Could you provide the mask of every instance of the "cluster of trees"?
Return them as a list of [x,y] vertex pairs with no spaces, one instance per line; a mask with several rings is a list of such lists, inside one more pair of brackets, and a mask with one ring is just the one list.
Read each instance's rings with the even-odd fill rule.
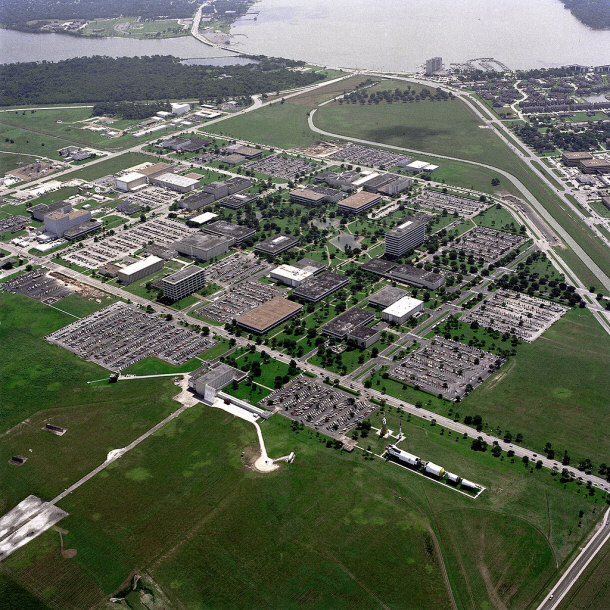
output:
[[[97,0],[31,0],[15,2],[14,0],[0,0],[0,23],[4,26],[25,31],[38,31],[40,24],[30,23],[39,20],[93,20],[103,18],[114,18],[124,16],[139,16],[146,19],[152,19],[160,17],[173,18],[189,18],[196,12],[199,4],[198,0],[173,0],[169,3],[165,0],[105,0],[101,2]],[[224,0],[230,2],[236,0]]]
[[[424,88],[419,91],[408,86],[406,89],[402,89],[369,91],[365,89],[360,88],[345,96],[346,101],[354,104],[358,103],[379,104],[380,102],[391,103],[396,102],[435,101],[444,101],[455,98],[453,94],[440,89],[432,89]],[[343,103],[343,99],[339,99],[339,103]]]
[[601,30],[610,28],[610,5],[607,1],[601,0],[594,1],[590,0],[561,0],[565,7],[580,21],[591,28]]
[[161,111],[171,111],[171,105],[167,102],[136,103],[130,102],[101,102],[94,105],[92,112],[92,116],[109,116],[132,120],[145,119],[150,117]]
[[536,125],[514,125],[514,132],[529,146],[538,152],[544,152],[553,151],[558,148],[562,150],[579,151],[595,150],[610,137],[610,124],[600,121],[592,122],[585,127],[576,128],[567,130],[550,125],[544,132],[540,131]]
[[0,65],[0,105],[18,105],[22,104],[156,100],[195,98],[205,102],[217,102],[253,94],[305,86],[325,78],[319,73],[294,71],[285,68],[269,69],[269,62],[230,66],[184,65],[179,58],[158,55],[149,57],[130,57],[114,58],[98,56],[83,58],[75,58],[57,62],[31,62]]

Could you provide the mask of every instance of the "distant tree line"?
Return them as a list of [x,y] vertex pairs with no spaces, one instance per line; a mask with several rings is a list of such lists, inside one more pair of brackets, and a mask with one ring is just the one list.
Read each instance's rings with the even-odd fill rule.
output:
[[131,120],[144,119],[152,116],[161,111],[171,111],[171,105],[167,102],[155,102],[145,103],[123,102],[101,102],[94,105],[92,113],[93,116],[104,116],[118,117]]
[[309,85],[323,79],[322,74],[289,70],[282,66],[290,66],[298,63],[273,59],[261,59],[259,63],[230,66],[185,65],[177,58],[169,56],[135,57],[115,58],[96,56],[88,58],[75,58],[57,62],[32,62],[0,65],[0,106],[23,104],[87,102],[113,102],[194,98],[204,101],[222,102],[227,99]]
[[82,0],[0,0],[0,24],[10,28],[25,31],[38,31],[39,26],[35,23],[27,23],[39,20],[93,20],[103,18],[114,18],[124,16],[139,16],[145,19],[149,19],[161,17],[174,18],[188,18],[194,15],[200,3],[198,0],[140,0]]

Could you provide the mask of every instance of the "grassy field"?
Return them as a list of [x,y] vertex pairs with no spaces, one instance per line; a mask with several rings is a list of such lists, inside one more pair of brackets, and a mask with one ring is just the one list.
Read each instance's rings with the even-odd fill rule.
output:
[[[533,344],[520,344],[515,355],[496,373],[458,404],[443,400],[389,378],[383,379],[379,370],[369,377],[373,388],[414,404],[421,402],[423,406],[446,416],[458,411],[462,418],[466,415],[481,415],[487,431],[502,435],[507,429],[514,435],[519,432],[523,434],[525,445],[541,452],[546,442],[551,442],[559,459],[566,448],[575,464],[577,459],[589,457],[596,465],[606,461],[610,445],[608,439],[599,435],[600,426],[608,426],[608,399],[610,388],[604,365],[610,351],[610,338],[599,331],[597,323],[587,310],[573,309]],[[485,341],[484,349],[494,352],[509,345],[489,338],[484,328],[473,332],[467,327],[457,332],[460,341],[467,342],[472,336]]]
[[[417,420],[404,422],[405,447],[487,487],[477,501],[379,459],[367,460],[359,450],[349,454],[326,447],[326,439],[311,430],[294,431],[289,421],[276,415],[261,425],[269,454],[274,458],[295,451],[296,461],[264,476],[248,467],[257,452],[254,427],[224,412],[202,406],[192,407],[59,503],[70,515],[62,521],[64,547],[78,551],[73,559],[62,558],[58,531],[50,530],[0,564],[0,588],[4,600],[15,600],[19,607],[38,607],[32,596],[48,607],[75,609],[100,605],[103,599],[121,588],[134,572],[143,574],[148,585],[168,598],[167,606],[321,608],[388,607],[450,608],[452,594],[459,608],[524,607],[534,603],[600,514],[599,494],[589,498],[573,484],[564,490],[548,471],[526,470],[521,463],[470,451],[469,442]],[[48,500],[101,462],[111,448],[123,447],[178,406],[170,399],[178,391],[169,379],[84,383],[103,370],[43,341],[44,334],[66,322],[64,314],[18,295],[1,295],[0,339],[11,364],[19,348],[24,357],[7,373],[4,359],[0,373],[12,383],[3,385],[3,407],[19,396],[22,415],[30,420],[2,438],[0,509],[2,513],[32,492]],[[30,449],[28,462],[21,468],[9,467],[6,457]],[[69,428],[66,436],[56,437],[39,430],[48,421]],[[62,388],[46,388],[51,373]],[[16,368],[24,383],[14,386]],[[387,413],[394,429],[397,412]]]
[[101,162],[97,163],[85,168],[76,170],[65,175],[65,179],[70,180],[76,178],[80,178],[84,180],[94,180],[106,175],[113,174],[139,164],[146,162],[156,162],[155,157],[135,152],[129,152]]
[[606,365],[610,352],[610,338],[602,332],[592,315],[587,310],[577,309],[569,312],[547,332],[533,343],[519,346],[518,355],[462,402],[459,408],[460,412],[481,415],[486,422],[514,432],[521,431],[524,435],[526,445],[540,451],[548,440],[557,450],[567,448],[573,458],[589,457],[594,463],[606,462],[610,446],[610,440],[598,432],[610,425],[609,405],[610,379],[606,373]]
[[111,295],[107,294],[101,297],[84,297],[79,293],[74,293],[54,303],[54,307],[74,316],[81,318],[86,316],[102,308],[110,305],[119,299]]

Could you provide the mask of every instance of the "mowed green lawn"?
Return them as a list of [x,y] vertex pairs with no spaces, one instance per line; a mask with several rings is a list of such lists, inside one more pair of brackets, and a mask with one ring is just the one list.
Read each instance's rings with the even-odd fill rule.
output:
[[589,458],[595,463],[606,462],[610,451],[610,438],[601,432],[610,427],[610,376],[607,371],[610,357],[610,339],[587,310],[575,309],[568,313],[532,344],[522,344],[518,350],[518,355],[462,402],[458,408],[460,412],[481,415],[486,422],[524,435],[526,445],[540,451],[550,441],[557,451],[567,448],[572,458]]
[[[256,452],[257,441],[254,427],[226,413],[203,406],[192,407],[59,503],[70,515],[61,522],[64,548],[78,551],[73,559],[62,558],[58,532],[50,530],[0,564],[0,590],[23,607],[36,607],[29,594],[56,608],[77,609],[94,606],[121,588],[134,572],[150,575],[175,607],[319,608],[390,607],[449,608],[451,593],[443,578],[443,563],[459,607],[527,607],[538,597],[601,513],[599,494],[589,499],[573,483],[565,491],[546,470],[528,473],[522,465],[469,450],[469,441],[457,440],[422,422],[404,423],[405,447],[487,487],[477,501],[379,459],[365,460],[359,450],[349,454],[326,447],[325,439],[311,430],[291,431],[291,422],[277,415],[261,425],[269,454],[274,458],[296,451],[296,461],[266,476],[252,471],[244,460]],[[169,378],[86,385],[95,372],[107,372],[43,341],[43,335],[66,322],[69,316],[20,296],[2,294],[0,338],[12,361],[19,345],[24,355],[14,367],[3,360],[1,373],[8,371],[9,406],[20,399],[22,415],[31,417],[28,424],[14,429],[2,438],[0,514],[32,492],[48,500],[103,461],[108,450],[126,445],[179,406],[171,399],[178,391]],[[69,429],[59,438],[40,430],[46,420]],[[9,466],[6,459],[17,452],[28,456],[28,463],[18,468]],[[60,386],[48,389],[48,375],[54,375]],[[15,385],[17,370],[24,383]]]
[[408,103],[353,104],[333,102],[318,109],[315,115],[315,126],[327,131],[398,146],[503,166],[502,158],[508,155],[505,147],[489,130],[479,128],[480,122],[464,103],[455,99],[446,101],[423,101]]

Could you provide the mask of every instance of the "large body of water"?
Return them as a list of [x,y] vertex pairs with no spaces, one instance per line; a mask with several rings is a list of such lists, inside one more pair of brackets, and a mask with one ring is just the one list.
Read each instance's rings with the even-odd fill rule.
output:
[[[574,63],[589,65],[610,64],[610,31],[595,31],[582,24],[567,11],[559,0],[372,0],[261,0],[252,9],[259,12],[257,20],[243,19],[232,27],[233,46],[244,52],[301,59],[326,65],[397,71],[413,71],[429,57],[441,56],[447,65],[481,57],[493,57],[511,68],[550,67]],[[0,29],[0,61],[4,63],[44,60],[55,61],[72,57],[98,55],[118,56],[173,55],[184,58],[205,58],[231,55],[207,46],[190,37],[156,40],[142,40],[123,38],[91,39],[55,34],[30,34]]]
[[246,20],[236,23],[232,30],[235,37],[233,46],[246,52],[306,60],[327,65],[394,71],[413,71],[429,57],[441,56],[445,64],[460,63],[472,58],[493,57],[512,68],[552,67],[575,63],[590,65],[610,64],[610,31],[595,31],[582,24],[558,0],[269,0],[262,0],[252,9],[260,12],[256,21]]
[[114,57],[131,56],[172,55],[183,58],[201,58],[231,56],[232,54],[206,45],[189,36],[157,40],[123,38],[119,37],[109,38],[87,38],[55,33],[34,34],[10,30],[0,29],[0,63],[9,63],[35,61],[57,61],[75,57],[81,57],[97,55]]

